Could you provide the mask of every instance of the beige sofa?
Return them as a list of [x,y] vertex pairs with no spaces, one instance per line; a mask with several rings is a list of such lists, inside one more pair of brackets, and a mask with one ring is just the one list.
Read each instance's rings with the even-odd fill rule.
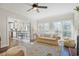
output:
[[54,38],[46,37],[39,37],[35,40],[39,43],[44,43],[57,46],[58,44],[58,39]]

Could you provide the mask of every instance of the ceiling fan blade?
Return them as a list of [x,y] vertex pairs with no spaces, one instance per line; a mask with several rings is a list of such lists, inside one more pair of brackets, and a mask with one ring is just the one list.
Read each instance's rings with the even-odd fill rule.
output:
[[35,10],[39,13],[40,12],[39,9],[37,9]]
[[32,4],[38,5],[38,3],[34,3]]
[[34,3],[37,5],[38,5],[38,3]]
[[47,6],[38,6],[38,8],[47,8]]
[[29,11],[33,9],[33,8],[29,9],[26,11]]

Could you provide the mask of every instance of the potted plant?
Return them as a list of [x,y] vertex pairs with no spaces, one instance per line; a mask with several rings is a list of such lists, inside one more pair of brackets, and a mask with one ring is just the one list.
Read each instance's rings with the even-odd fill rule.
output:
[[79,12],[79,6],[76,6],[77,7],[73,10],[75,10]]

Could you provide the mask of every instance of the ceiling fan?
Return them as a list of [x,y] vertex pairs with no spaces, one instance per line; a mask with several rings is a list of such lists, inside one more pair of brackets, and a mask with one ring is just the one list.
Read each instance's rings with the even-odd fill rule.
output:
[[35,10],[39,13],[39,11],[40,13],[39,8],[46,9],[47,9],[47,6],[39,6],[38,3],[35,3],[29,6],[32,6],[32,8],[27,10],[28,11],[30,11],[34,9]]

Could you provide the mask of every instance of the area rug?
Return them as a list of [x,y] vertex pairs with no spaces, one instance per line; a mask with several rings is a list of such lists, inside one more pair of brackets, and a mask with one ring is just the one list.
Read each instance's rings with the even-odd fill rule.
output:
[[35,42],[31,43],[27,43],[26,46],[24,43],[23,47],[25,45],[27,52],[26,50],[27,53],[25,54],[28,56],[51,56],[49,55],[54,56],[59,56],[60,54],[60,47],[58,46],[53,46],[46,44],[38,43]]
[[[26,43],[22,42],[17,46],[23,46],[25,48],[21,48],[24,50],[25,56],[59,56],[60,54],[60,47],[58,46],[52,46],[47,44],[37,43],[38,42]],[[1,54],[0,53],[1,56],[5,56],[6,52],[5,52]]]

